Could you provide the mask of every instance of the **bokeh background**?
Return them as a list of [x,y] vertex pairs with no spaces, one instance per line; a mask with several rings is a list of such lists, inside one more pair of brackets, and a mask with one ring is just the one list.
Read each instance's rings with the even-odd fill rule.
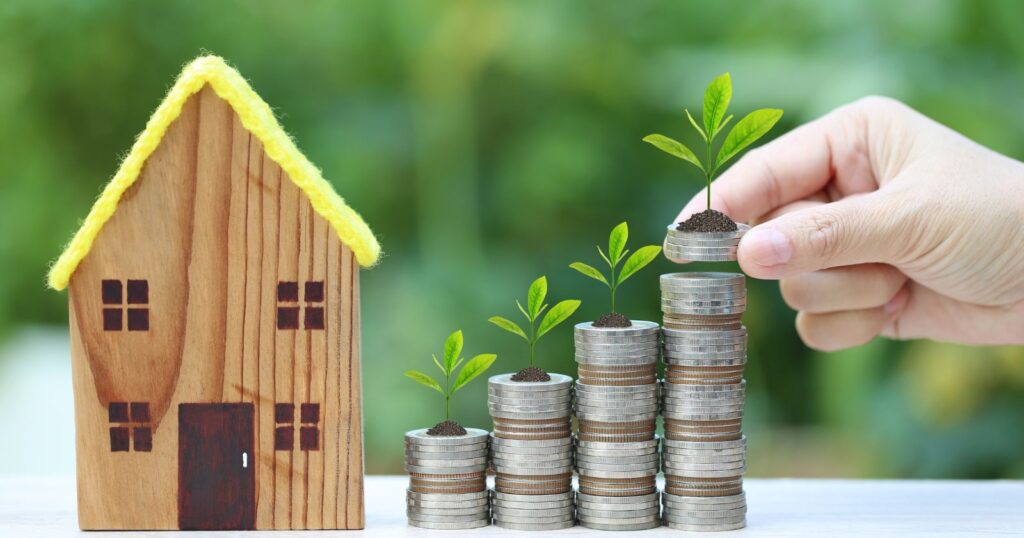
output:
[[[567,268],[571,260],[599,261],[595,249],[615,223],[629,220],[632,246],[661,242],[665,226],[701,184],[694,170],[640,142],[641,136],[656,130],[694,142],[681,109],[698,110],[705,83],[723,71],[732,72],[736,113],[772,105],[787,111],[770,138],[866,94],[892,95],[998,151],[1024,157],[1024,32],[1024,4],[1010,0],[718,2],[614,1],[143,2],[32,0],[0,4],[0,472],[72,473],[73,431],[65,295],[44,289],[44,274],[185,62],[205,50],[225,56],[248,77],[311,159],[375,228],[387,252],[384,263],[363,275],[365,425],[368,473],[401,473],[403,431],[434,424],[443,410],[440,398],[401,376],[407,368],[429,369],[448,332],[463,328],[469,353],[498,352],[494,373],[518,370],[527,362],[524,343],[486,323],[489,315],[517,316],[513,302],[537,275],[548,275],[552,299],[581,298],[583,306],[573,321],[591,320],[607,309],[606,290]],[[961,478],[1024,477],[1024,349],[974,348],[933,343],[877,341],[856,350],[822,355],[802,346],[774,282],[751,282],[747,324],[751,334],[746,428],[750,446],[750,476],[812,476]],[[632,318],[659,320],[657,275],[675,268],[660,259],[622,287],[620,308]],[[571,331],[566,325],[541,341],[538,360],[549,370],[574,374]],[[485,383],[477,382],[458,395],[454,414],[465,424],[489,429]]]

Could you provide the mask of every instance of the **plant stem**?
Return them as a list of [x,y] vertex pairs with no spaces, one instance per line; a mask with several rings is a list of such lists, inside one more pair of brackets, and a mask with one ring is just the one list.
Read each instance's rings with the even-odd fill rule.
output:
[[451,395],[449,391],[450,375],[446,375],[445,380],[445,420],[450,420],[450,399]]
[[532,366],[534,365],[535,346],[536,341],[535,338],[535,320],[531,320],[530,327],[530,360],[529,365]]
[[711,132],[708,133],[707,150],[707,161],[706,183],[707,209],[711,210],[711,180],[713,173],[713,164],[711,160],[712,156],[712,146],[713,140],[711,137]]

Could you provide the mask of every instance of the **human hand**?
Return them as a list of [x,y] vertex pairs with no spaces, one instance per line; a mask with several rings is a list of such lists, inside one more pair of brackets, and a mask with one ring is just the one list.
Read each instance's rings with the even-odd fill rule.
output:
[[[757,223],[741,240],[738,251],[739,266],[753,278],[778,279],[784,300],[798,312],[796,326],[801,338],[813,349],[836,350],[866,343],[879,334],[896,339],[926,338],[971,344],[1024,344],[1024,164],[981,146],[891,98],[869,97],[838,109],[746,154],[712,184],[712,207],[737,220]],[[703,190],[682,210],[677,221],[707,208]]]

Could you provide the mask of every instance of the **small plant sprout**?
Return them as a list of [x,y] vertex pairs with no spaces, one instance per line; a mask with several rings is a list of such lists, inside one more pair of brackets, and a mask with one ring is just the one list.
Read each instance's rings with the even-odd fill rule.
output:
[[[487,370],[496,360],[496,354],[480,354],[471,359],[463,365],[464,359],[460,357],[463,347],[463,335],[461,330],[457,330],[447,338],[444,349],[443,362],[438,360],[436,354],[432,356],[434,363],[443,375],[444,386],[427,374],[415,370],[406,371],[405,375],[420,384],[438,392],[444,397],[445,420],[450,420],[450,402],[453,395],[460,389]],[[462,366],[453,382],[450,377]]]
[[532,283],[529,288],[526,308],[516,299],[516,304],[519,310],[528,322],[529,332],[526,331],[513,321],[500,316],[492,316],[488,321],[504,330],[521,337],[528,342],[530,351],[529,360],[530,367],[534,366],[535,358],[535,347],[540,338],[552,329],[567,319],[577,310],[582,301],[577,300],[564,300],[556,304],[548,311],[548,305],[544,302],[547,294],[547,281],[545,276],[541,276]]
[[712,158],[714,140],[734,116],[726,114],[732,95],[731,79],[729,73],[724,73],[713,80],[705,90],[703,105],[703,126],[697,123],[689,111],[685,110],[689,122],[705,142],[706,156],[703,163],[694,152],[681,142],[660,134],[650,134],[642,140],[669,154],[692,164],[703,172],[706,180],[708,210],[711,210],[711,183],[716,174],[724,164],[769,131],[783,115],[783,109],[761,109],[753,111],[733,126],[722,143],[716,157]]
[[[616,291],[623,282],[655,259],[661,251],[661,247],[657,245],[649,245],[640,248],[627,258],[629,250],[625,248],[628,237],[628,226],[625,221],[612,228],[609,238],[607,255],[598,245],[597,249],[601,257],[610,269],[608,278],[599,270],[583,262],[575,262],[568,266],[588,277],[600,281],[610,289],[611,301],[611,313],[616,313]],[[624,260],[621,270],[617,271],[618,265]]]

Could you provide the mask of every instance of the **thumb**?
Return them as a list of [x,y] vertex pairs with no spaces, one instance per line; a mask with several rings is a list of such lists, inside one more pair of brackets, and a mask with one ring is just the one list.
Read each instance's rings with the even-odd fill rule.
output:
[[869,194],[852,196],[839,201],[788,213],[753,228],[742,238],[738,250],[738,259],[743,271],[754,278],[777,279],[828,268],[866,263],[886,263],[895,264],[910,235],[905,233],[912,225],[912,213],[906,204],[896,203],[891,195],[877,191]]

